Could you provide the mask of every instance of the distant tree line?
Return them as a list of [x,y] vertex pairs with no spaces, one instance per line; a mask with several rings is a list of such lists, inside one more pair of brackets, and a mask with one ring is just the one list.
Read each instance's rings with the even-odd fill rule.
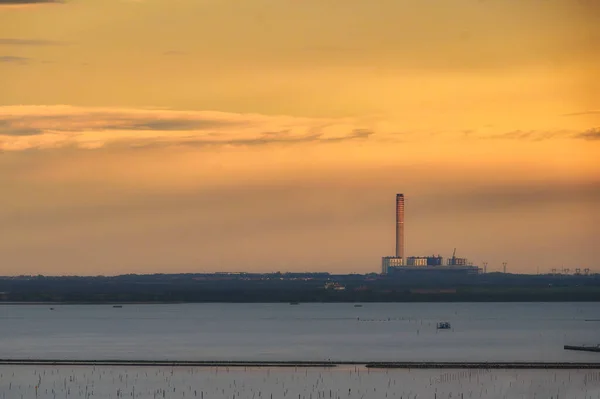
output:
[[405,275],[389,277],[376,275],[332,275],[325,273],[305,273],[281,274],[179,274],[125,275],[113,277],[56,277],[36,276],[0,277],[0,302],[58,302],[81,303],[174,302],[432,302],[557,301],[600,301],[600,275],[583,276],[517,275],[497,273],[468,276],[418,275]]

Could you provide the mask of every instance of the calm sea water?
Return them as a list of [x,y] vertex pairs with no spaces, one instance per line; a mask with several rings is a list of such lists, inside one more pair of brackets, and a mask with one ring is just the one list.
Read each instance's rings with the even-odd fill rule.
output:
[[[0,305],[0,350],[2,358],[17,358],[233,360],[322,360],[357,361],[600,361],[600,354],[564,351],[563,344],[600,344],[600,320],[600,307],[597,303],[404,303],[400,304],[363,304],[362,308],[349,304],[211,304],[125,305],[121,309],[108,305]],[[436,331],[437,321],[450,321],[452,330]]]

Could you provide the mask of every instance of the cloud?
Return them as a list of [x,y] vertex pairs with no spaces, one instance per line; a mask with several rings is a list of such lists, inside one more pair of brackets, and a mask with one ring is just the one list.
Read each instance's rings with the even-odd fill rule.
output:
[[332,142],[339,141],[345,141],[351,139],[356,139],[367,138],[374,134],[374,132],[370,130],[366,129],[354,129],[351,134],[347,135],[349,136],[325,138],[321,140],[324,141]]
[[225,126],[235,126],[237,123],[233,121],[199,120],[189,120],[173,118],[168,118],[156,120],[134,120],[124,118],[118,119],[112,123],[108,123],[102,127],[106,130],[144,131],[146,130],[155,131],[171,131],[192,130],[192,131]]
[[208,111],[180,111],[157,109],[88,108],[56,105],[58,106],[0,106],[0,150],[15,151],[33,149],[47,149],[67,147],[84,148],[98,148],[107,146],[133,148],[146,148],[180,146],[247,146],[286,145],[306,143],[333,143],[354,140],[366,140],[374,134],[372,129],[364,127],[357,120],[347,119],[306,118],[287,116],[272,116],[256,114],[242,114]]
[[0,38],[0,45],[23,46],[56,46],[66,44],[63,42],[49,40],[33,39],[2,38]]
[[577,138],[587,140],[600,140],[600,128],[594,128],[587,130],[576,135],[574,136]]
[[0,0],[0,6],[7,5],[23,5],[34,4],[55,3],[61,3],[64,1],[62,0]]
[[590,110],[586,111],[576,112],[563,114],[562,116],[578,116],[591,115],[600,114],[600,110]]
[[[518,140],[523,141],[529,141],[536,142],[554,139],[573,139],[596,140],[600,140],[600,128],[592,128],[584,131],[580,131],[569,129],[543,130],[515,130],[503,133],[491,134],[479,136],[480,139]],[[470,135],[471,131],[470,132],[465,135]]]
[[468,189],[463,187],[457,188],[442,205],[432,197],[415,206],[422,207],[421,211],[430,213],[435,212],[445,213],[454,210],[469,210],[475,212],[483,211],[489,212],[521,207],[539,207],[547,205],[563,205],[567,203],[579,203],[583,202],[594,203],[600,201],[600,180],[593,180],[585,182],[569,182],[559,181],[551,182],[545,181],[522,183],[517,182],[506,183],[499,187],[493,185],[473,186]]
[[28,63],[30,59],[25,57],[11,56],[0,56],[0,63],[11,63],[24,64]]
[[56,4],[60,4],[65,2],[65,0],[0,0],[0,8],[30,8],[43,5]]
[[571,132],[565,130],[547,131],[527,130],[529,131],[517,130],[490,136],[486,138],[497,139],[507,139],[520,140],[537,141],[541,141],[563,136],[567,135]]
[[4,135],[19,136],[27,136],[40,134],[44,133],[40,129],[24,127],[22,128],[11,126],[11,122],[4,120],[0,120],[0,136]]

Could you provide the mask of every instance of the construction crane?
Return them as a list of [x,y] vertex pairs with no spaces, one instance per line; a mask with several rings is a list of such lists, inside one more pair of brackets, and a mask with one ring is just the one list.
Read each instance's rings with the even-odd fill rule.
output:
[[455,256],[456,252],[456,248],[454,248],[452,256],[450,259],[449,265],[456,265],[456,258]]

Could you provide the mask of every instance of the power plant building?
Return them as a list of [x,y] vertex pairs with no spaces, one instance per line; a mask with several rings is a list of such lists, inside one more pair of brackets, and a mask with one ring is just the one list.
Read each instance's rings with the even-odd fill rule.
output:
[[408,257],[406,260],[406,266],[439,266],[443,265],[443,259],[440,255],[436,256]]
[[404,194],[397,194],[396,197],[396,257],[404,260],[404,198]]
[[381,271],[383,275],[407,272],[425,272],[429,273],[434,272],[453,272],[461,274],[478,274],[481,270],[480,268],[469,264],[467,258],[457,258],[454,252],[451,258],[444,262],[444,258],[439,255],[435,256],[417,256],[405,257],[404,234],[404,217],[405,205],[404,194],[397,194],[395,207],[396,219],[396,251],[395,256],[387,256],[382,258]]
[[447,265],[450,266],[466,266],[468,265],[468,261],[467,258],[458,258],[453,256],[453,257],[448,259],[447,261]]
[[395,256],[382,257],[382,274],[387,274],[391,269],[405,265],[404,258],[404,194],[396,194],[396,247]]
[[386,257],[382,257],[382,274],[388,274],[388,273],[392,267],[393,268],[403,266],[403,263],[402,258],[399,258],[395,256],[390,256]]
[[408,257],[406,263],[407,266],[426,266],[428,265],[427,261],[427,257]]
[[443,259],[441,256],[437,255],[438,256],[433,256],[427,257],[427,265],[430,266],[439,266],[443,265]]

